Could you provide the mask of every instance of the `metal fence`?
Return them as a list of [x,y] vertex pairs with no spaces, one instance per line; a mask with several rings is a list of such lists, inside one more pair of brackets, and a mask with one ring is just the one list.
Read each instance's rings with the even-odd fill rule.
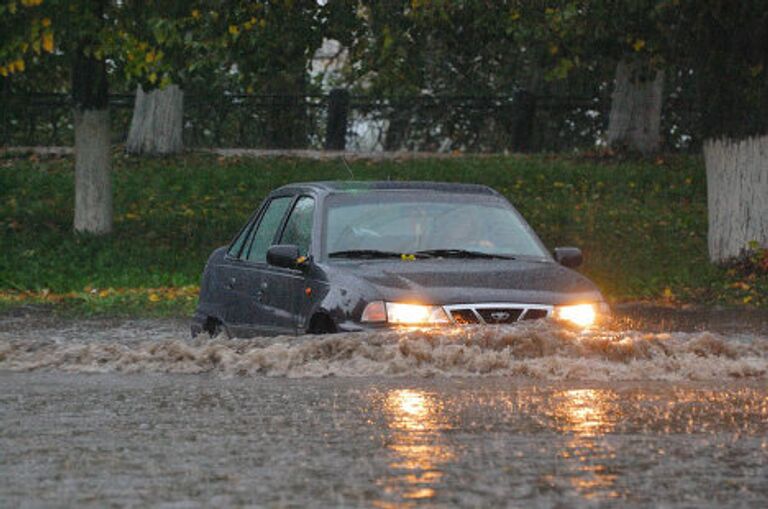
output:
[[[342,148],[355,151],[403,150],[480,152],[533,151],[563,151],[592,148],[600,144],[607,121],[609,97],[536,96],[519,90],[515,95],[490,97],[446,96],[428,96],[384,98],[333,92],[329,95],[290,96],[286,95],[232,95],[208,96],[186,94],[184,108],[184,142],[188,148]],[[70,98],[65,94],[41,94],[13,95],[0,95],[0,146],[73,146],[74,138]],[[110,95],[113,141],[118,144],[125,142],[130,124],[134,97],[130,94]],[[671,149],[688,149],[691,136],[685,133],[678,116],[666,116],[663,123],[666,135],[677,134],[668,141]]]

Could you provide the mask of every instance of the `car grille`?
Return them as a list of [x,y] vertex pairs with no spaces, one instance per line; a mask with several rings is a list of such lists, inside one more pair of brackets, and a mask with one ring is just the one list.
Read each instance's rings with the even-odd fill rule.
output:
[[493,304],[464,304],[444,306],[454,324],[460,325],[483,324],[508,324],[523,320],[529,320],[545,318],[551,313],[552,306],[536,305],[495,303]]

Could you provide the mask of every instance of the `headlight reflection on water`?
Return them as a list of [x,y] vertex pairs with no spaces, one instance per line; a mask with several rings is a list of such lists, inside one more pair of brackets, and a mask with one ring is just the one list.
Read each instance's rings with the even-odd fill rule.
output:
[[616,420],[620,417],[620,408],[617,401],[617,396],[613,391],[596,389],[577,389],[563,391],[555,394],[553,417],[562,431],[572,433],[573,437],[566,444],[560,455],[573,472],[570,478],[571,485],[585,498],[618,498],[621,494],[614,488],[618,476],[610,471],[607,463],[615,456],[615,452],[604,438],[605,434],[613,431]]
[[619,408],[616,402],[616,396],[612,391],[600,389],[578,389],[556,393],[556,400],[554,408],[554,416],[563,432],[571,432],[578,436],[595,436],[612,431],[615,420],[618,416]]
[[[394,498],[376,503],[376,507],[412,507],[411,502],[435,499],[444,476],[443,468],[458,458],[441,431],[451,428],[438,397],[431,393],[415,389],[399,389],[388,392],[383,401],[385,418],[390,432],[388,448],[393,456],[389,464],[391,472],[381,483],[387,495]],[[600,389],[579,389],[555,392],[545,401],[531,401],[532,406],[519,403],[514,412],[539,412],[543,406],[548,409],[554,428],[570,437],[563,443],[560,456],[569,475],[561,476],[585,499],[604,498],[612,499],[622,496],[616,486],[618,475],[612,472],[610,466],[616,453],[605,439],[605,434],[610,433],[620,415],[620,409],[615,391]],[[561,482],[554,477],[550,482]]]
[[[454,452],[445,442],[441,432],[447,425],[443,415],[441,405],[435,397],[424,391],[411,389],[401,389],[388,392],[384,401],[384,407],[387,426],[391,431],[389,450],[394,454],[389,466],[395,473],[382,481],[386,493],[405,500],[416,500],[431,499],[436,496],[436,484],[440,482],[443,476],[440,466],[454,459]],[[402,507],[402,505],[379,502],[377,507]]]
[[423,430],[428,423],[433,420],[430,416],[431,411],[430,403],[422,391],[408,390],[400,390],[391,392],[387,400],[387,407],[396,417],[395,422],[401,425],[406,429],[411,430]]
[[[556,494],[578,506],[580,499],[596,503],[631,499],[638,492],[653,497],[654,489],[643,484],[642,472],[657,463],[668,462],[650,475],[657,476],[671,468],[682,468],[690,459],[684,447],[670,458],[667,445],[676,443],[676,434],[708,434],[703,438],[704,450],[709,451],[730,440],[728,433],[752,434],[750,456],[742,465],[755,465],[768,446],[764,438],[768,408],[764,387],[732,390],[669,387],[665,384],[610,387],[603,383],[585,387],[583,382],[542,386],[509,379],[492,383],[493,391],[481,385],[478,391],[443,392],[439,387],[428,390],[409,388],[373,392],[374,410],[381,420],[384,470],[377,483],[381,493],[373,505],[377,507],[417,507],[426,502],[431,505],[443,503],[461,487],[484,477],[472,468],[487,468],[498,475],[493,481],[509,483],[519,495],[527,497]],[[745,482],[759,491],[758,470]],[[709,435],[725,429],[726,435],[710,439]],[[482,428],[482,422],[490,422],[491,428]],[[464,476],[465,467],[469,468],[470,475]],[[694,468],[704,465],[696,460]]]

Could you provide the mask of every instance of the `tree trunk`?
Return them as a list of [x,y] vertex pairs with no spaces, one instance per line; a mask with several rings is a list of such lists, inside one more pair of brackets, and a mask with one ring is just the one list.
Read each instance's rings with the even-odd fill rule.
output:
[[[110,129],[107,70],[105,60],[95,58],[88,49],[92,42],[87,37],[79,41],[72,63],[72,94],[74,106],[75,132],[75,208],[74,231],[99,235],[112,232],[112,195],[110,153]],[[100,17],[103,12],[105,1],[94,2],[94,13]]]
[[110,159],[110,124],[109,109],[101,110],[78,110],[74,111],[75,123],[75,180],[76,190],[74,227],[76,231],[94,234],[106,234],[112,232],[112,189]]
[[720,263],[738,255],[753,241],[764,247],[768,247],[768,136],[737,141],[725,139],[706,141],[704,147],[704,152],[707,176],[709,229],[708,238],[709,255],[713,262]]
[[183,92],[178,85],[170,85],[162,89],[154,89],[147,93],[139,84],[137,88],[133,114],[126,149],[129,153],[138,154],[167,155],[181,152],[183,148]]
[[632,63],[622,59],[616,66],[615,86],[612,97],[607,138],[608,146],[636,151],[646,155],[658,150],[660,143],[660,126],[664,77],[663,71],[650,70],[639,62]]

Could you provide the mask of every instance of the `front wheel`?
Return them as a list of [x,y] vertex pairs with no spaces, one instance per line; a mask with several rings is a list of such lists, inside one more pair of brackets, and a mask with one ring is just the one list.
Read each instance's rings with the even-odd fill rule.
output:
[[311,334],[331,334],[337,332],[337,329],[333,321],[330,316],[323,314],[318,314],[313,316],[310,322],[307,332]]
[[208,317],[205,322],[203,326],[203,330],[209,334],[210,338],[216,338],[220,336],[224,339],[231,339],[232,337],[227,328],[221,321],[217,319],[212,317]]

